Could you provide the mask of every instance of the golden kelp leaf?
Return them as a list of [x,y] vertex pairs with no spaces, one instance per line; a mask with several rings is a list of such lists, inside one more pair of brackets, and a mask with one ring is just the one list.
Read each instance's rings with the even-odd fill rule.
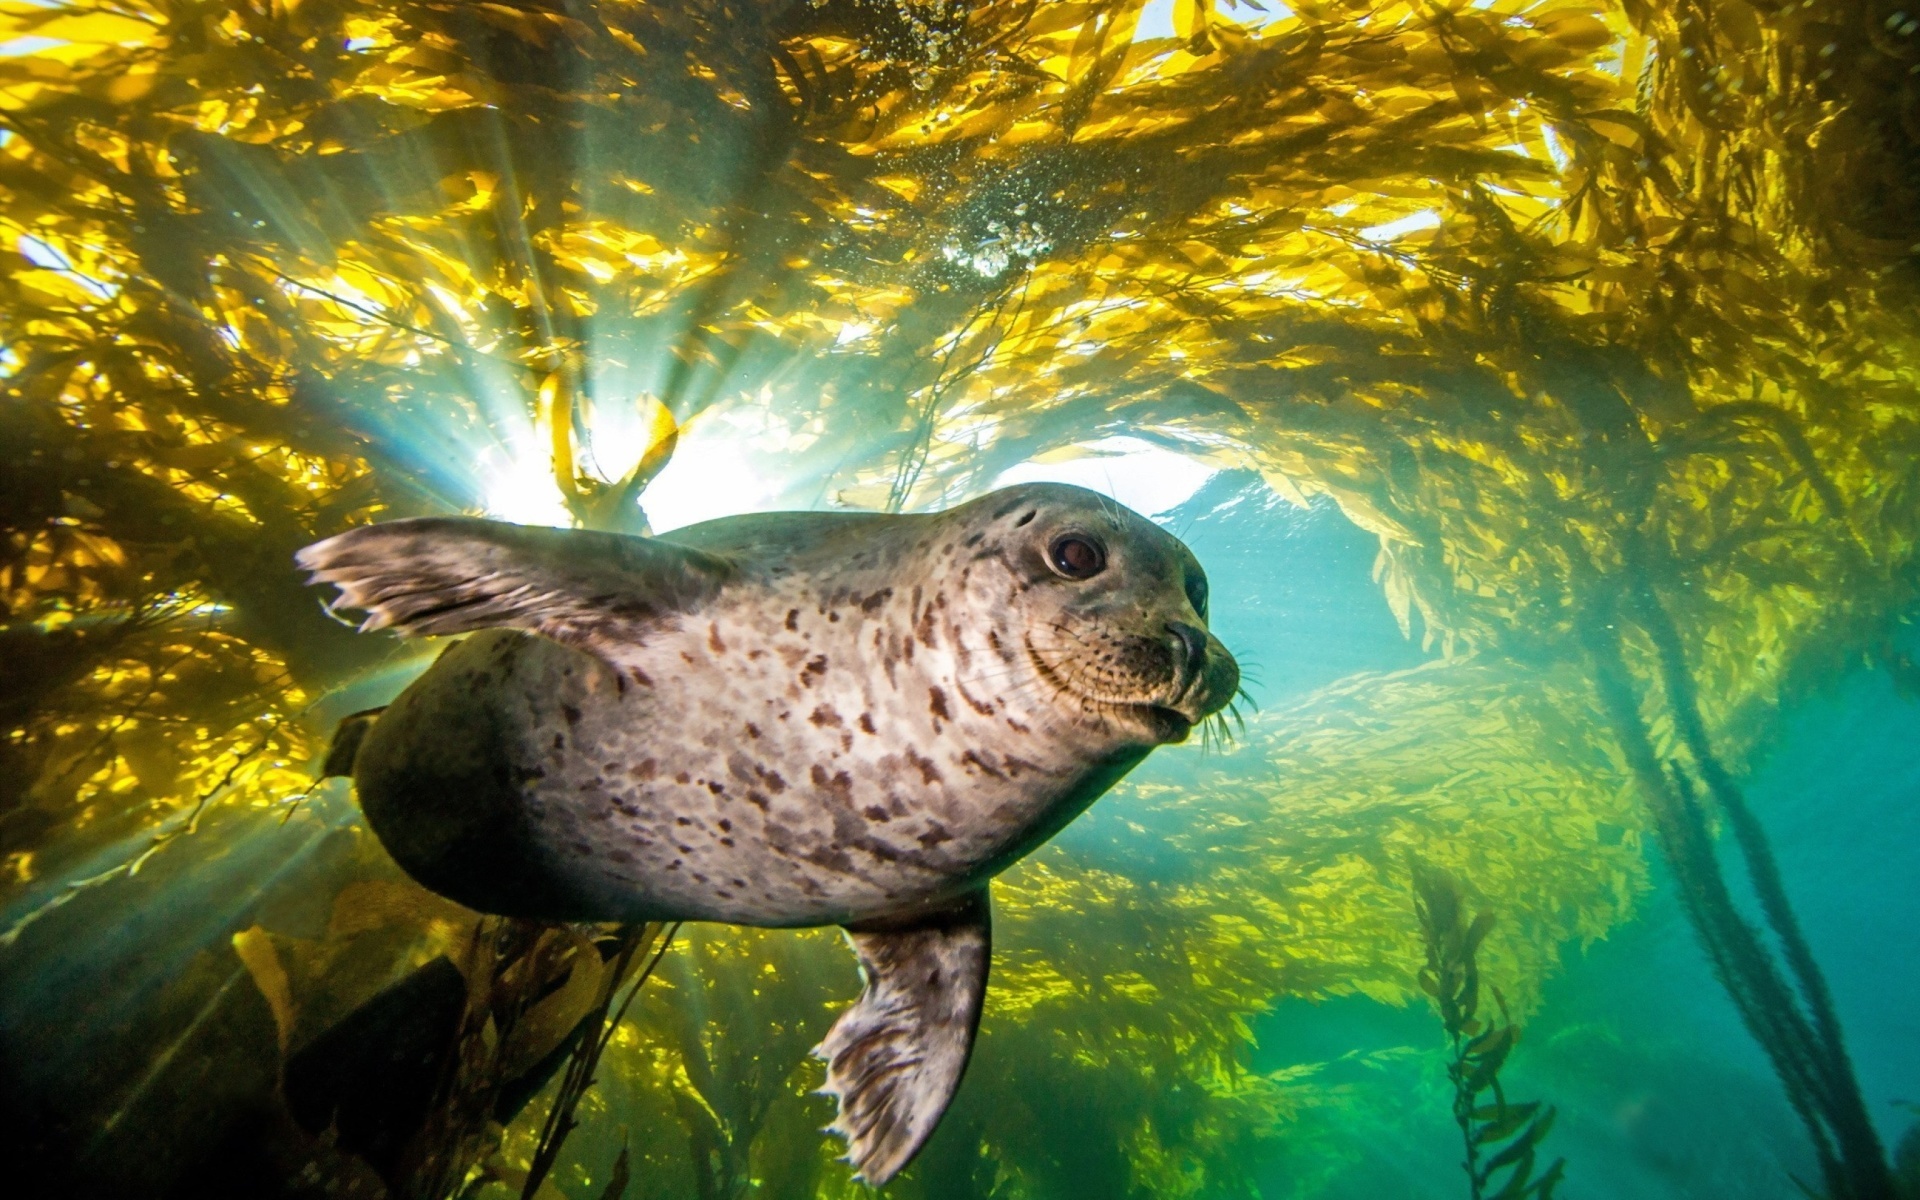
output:
[[231,941],[236,953],[271,1010],[282,1055],[287,1051],[297,1012],[288,975],[269,936],[258,924],[233,935]]
[[601,999],[604,987],[610,984],[598,951],[591,941],[572,931],[564,931],[564,941],[570,948],[565,982],[528,1009],[513,1025],[500,1052],[500,1078],[516,1079],[557,1049]]
[[453,928],[471,923],[473,914],[409,881],[381,879],[351,882],[335,896],[327,929],[327,937],[331,940],[350,938],[358,934],[390,926],[408,926],[424,930],[443,929],[449,937]]

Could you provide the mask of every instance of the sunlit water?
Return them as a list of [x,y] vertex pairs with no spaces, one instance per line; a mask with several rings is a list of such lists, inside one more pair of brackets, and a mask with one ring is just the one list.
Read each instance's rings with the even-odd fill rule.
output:
[[[644,5],[56,5],[12,6],[0,52],[0,246],[8,251],[0,400],[0,1125],[23,1196],[518,1196],[583,1019],[558,973],[482,987],[477,919],[406,880],[364,828],[346,781],[312,779],[338,720],[391,700],[439,650],[330,625],[290,568],[294,548],[368,519],[442,512],[642,533],[763,509],[931,511],[1012,482],[1055,479],[1103,491],[1185,539],[1211,575],[1212,626],[1247,672],[1237,721],[1164,750],[996,886],[995,962],[979,1049],[943,1127],[888,1194],[916,1200],[1444,1200],[1499,1192],[1464,1172],[1457,1073],[1466,1036],[1518,1031],[1496,1075],[1508,1103],[1541,1105],[1530,1167],[1571,1200],[1913,1200],[1920,1185],[1920,647],[1911,632],[1920,526],[1920,389],[1911,166],[1915,19],[1884,5],[1567,7],[1503,0],[1440,8],[1129,2],[1052,9],[927,3]],[[861,984],[838,933],[681,929],[615,1030],[540,1198],[839,1200],[854,1194],[809,1051]],[[1492,922],[1478,947],[1479,1025],[1450,1037],[1426,871]],[[1738,828],[1741,796],[1758,823],[1846,1044],[1808,1052],[1824,1014]],[[514,1043],[477,1018],[461,1046],[528,1060],[463,1092],[445,1055],[465,1002],[534,1010]],[[328,1062],[358,1065],[361,1090],[332,1117],[302,1107]],[[1480,1142],[1484,1164],[1525,1122]]]

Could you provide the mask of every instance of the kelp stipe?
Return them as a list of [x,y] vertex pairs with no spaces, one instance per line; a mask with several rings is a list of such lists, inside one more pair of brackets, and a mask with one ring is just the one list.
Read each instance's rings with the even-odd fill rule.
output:
[[[1892,1200],[1897,1194],[1891,1170],[1867,1112],[1821,972],[1813,959],[1784,892],[1767,838],[1708,741],[1677,632],[1635,555],[1627,564],[1634,577],[1627,614],[1655,644],[1665,705],[1695,761],[1691,773],[1676,762],[1661,764],[1642,711],[1642,693],[1624,657],[1620,630],[1611,607],[1596,607],[1579,627],[1593,666],[1595,685],[1627,763],[1651,811],[1661,849],[1700,944],[1745,1025],[1764,1050],[1813,1143],[1828,1200]],[[1786,953],[1787,969],[1737,907],[1715,851],[1713,824],[1699,799],[1696,774],[1727,819],[1770,928]]]
[[[1896,1193],[1902,1200],[1920,1200],[1920,1120],[1907,1129],[1897,1146],[1894,1155],[1894,1169]],[[1920,1106],[1905,1105],[1916,1112],[1920,1114]]]
[[[563,1078],[539,1133],[539,1138],[522,1187],[522,1200],[534,1200],[545,1178],[554,1167],[567,1138],[578,1123],[575,1114],[582,1097],[594,1086],[596,1069],[615,1032],[641,988],[647,982],[670,947],[679,926],[647,923],[624,927],[611,942],[613,956],[602,976],[595,1005],[576,1027]],[[623,1143],[606,1194],[617,1197],[624,1191],[629,1151]],[[613,1004],[616,992],[629,977],[632,981],[616,1008]]]
[[[394,1195],[409,1200],[447,1200],[490,1178],[519,1185],[523,1198],[536,1195],[576,1122],[574,1113],[616,1025],[669,946],[673,930],[659,923],[624,927],[594,939],[583,928],[487,917],[476,932],[477,961],[469,966],[469,998],[429,1121],[418,1136],[407,1176],[394,1181]],[[564,1062],[563,1075],[524,1173],[505,1161],[500,1151],[503,1128]],[[525,1046],[553,1046],[529,1064]],[[613,1001],[624,986],[626,991],[616,1010]]]
[[1470,1200],[1552,1200],[1564,1173],[1564,1159],[1557,1159],[1536,1179],[1534,1175],[1538,1148],[1552,1127],[1557,1111],[1538,1102],[1509,1103],[1498,1074],[1519,1038],[1520,1028],[1512,1023],[1498,989],[1491,989],[1500,1017],[1480,1016],[1481,983],[1477,960],[1478,948],[1495,923],[1495,913],[1483,910],[1466,920],[1467,900],[1459,881],[1445,872],[1419,863],[1413,868],[1414,899],[1427,959],[1418,981],[1436,1007],[1453,1049],[1447,1070],[1454,1094],[1452,1112],[1461,1132]]

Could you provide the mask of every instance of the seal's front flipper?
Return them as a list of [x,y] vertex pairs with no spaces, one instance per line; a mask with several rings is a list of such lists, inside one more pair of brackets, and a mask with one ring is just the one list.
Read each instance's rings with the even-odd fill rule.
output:
[[837,1098],[839,1114],[828,1130],[844,1137],[857,1178],[874,1185],[884,1184],[905,1166],[930,1136],[955,1093],[967,1063],[979,1021],[990,959],[989,905],[985,888],[946,909],[901,924],[877,923],[847,930],[861,964],[866,986],[854,1006],[843,1013],[814,1053],[828,1062],[827,1080],[821,1091]]
[[639,640],[647,625],[710,599],[736,572],[730,559],[666,541],[599,532],[528,527],[480,519],[451,517],[406,519],[358,528],[306,547],[294,557],[315,583],[335,583],[340,593],[335,606],[365,610],[361,631],[391,628],[402,634],[437,635],[497,628],[526,629],[614,660],[620,647]]

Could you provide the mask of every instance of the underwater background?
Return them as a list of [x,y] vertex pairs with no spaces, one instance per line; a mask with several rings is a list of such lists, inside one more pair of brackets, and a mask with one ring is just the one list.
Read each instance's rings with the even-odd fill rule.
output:
[[21,1196],[853,1197],[812,1048],[860,983],[839,931],[562,927],[478,917],[407,881],[360,823],[346,780],[318,778],[337,722],[392,698],[441,648],[343,629],[291,568],[294,549],[362,522],[449,511],[639,534],[766,508],[932,511],[1019,479],[1059,479],[1105,490],[1187,540],[1211,575],[1214,631],[1249,670],[1241,722],[1156,754],[1087,814],[997,882],[993,977],[974,1061],[940,1132],[887,1194],[914,1198],[1920,1197],[1920,571],[1920,14],[1897,0],[989,0],[488,0],[0,0],[0,1147]]

